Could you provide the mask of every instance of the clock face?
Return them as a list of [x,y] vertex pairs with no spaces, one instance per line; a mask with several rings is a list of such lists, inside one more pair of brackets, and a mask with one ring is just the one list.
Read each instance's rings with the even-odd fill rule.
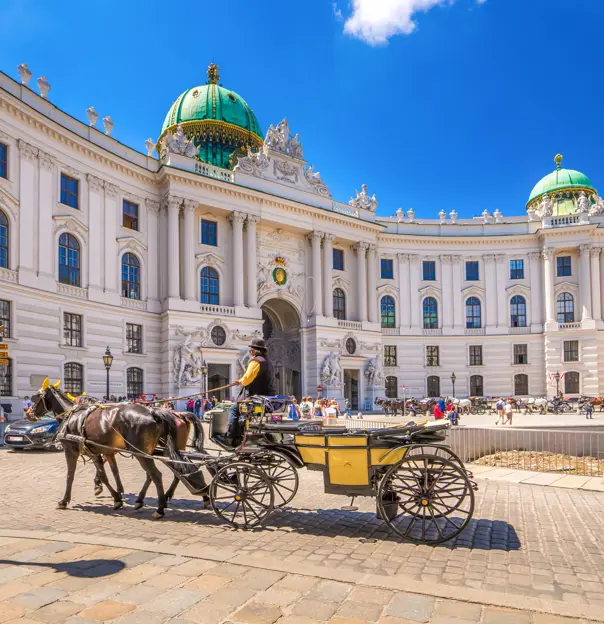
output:
[[287,273],[284,268],[278,267],[274,269],[272,274],[274,282],[279,286],[285,285],[287,281]]

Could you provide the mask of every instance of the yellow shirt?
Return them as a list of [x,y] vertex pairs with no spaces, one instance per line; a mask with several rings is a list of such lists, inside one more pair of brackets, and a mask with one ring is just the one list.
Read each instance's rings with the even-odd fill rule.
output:
[[247,386],[254,381],[260,369],[260,365],[258,361],[252,359],[248,364],[247,368],[243,376],[240,381],[243,386]]

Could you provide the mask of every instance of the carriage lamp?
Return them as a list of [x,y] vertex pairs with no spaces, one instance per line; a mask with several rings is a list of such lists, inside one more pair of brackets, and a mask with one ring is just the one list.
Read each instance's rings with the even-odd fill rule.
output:
[[454,399],[455,397],[455,387],[456,377],[455,373],[452,373],[450,378],[452,383],[452,392]]
[[106,370],[106,400],[109,401],[110,394],[109,393],[109,372],[113,361],[113,357],[110,350],[108,346],[107,347],[105,353],[103,356],[103,360]]
[[559,396],[559,382],[561,377],[559,371],[557,371],[555,375],[556,385],[556,396]]

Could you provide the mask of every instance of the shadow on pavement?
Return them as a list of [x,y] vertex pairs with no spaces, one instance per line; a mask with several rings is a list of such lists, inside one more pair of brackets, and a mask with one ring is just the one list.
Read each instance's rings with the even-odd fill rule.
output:
[[6,559],[0,559],[0,565],[10,565],[31,567],[35,566],[43,568],[53,569],[57,572],[65,572],[70,576],[86,578],[98,578],[115,574],[125,568],[126,564],[119,560],[101,559],[79,560],[74,562],[56,563],[39,563],[35,561],[29,561],[25,562]]

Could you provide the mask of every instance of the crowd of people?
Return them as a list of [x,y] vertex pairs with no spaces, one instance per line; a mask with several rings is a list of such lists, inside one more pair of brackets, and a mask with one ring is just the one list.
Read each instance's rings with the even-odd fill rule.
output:
[[444,396],[440,396],[434,405],[433,413],[435,420],[439,420],[447,418],[451,423],[452,425],[457,426],[459,423],[459,414],[456,406],[451,400],[446,404]]

